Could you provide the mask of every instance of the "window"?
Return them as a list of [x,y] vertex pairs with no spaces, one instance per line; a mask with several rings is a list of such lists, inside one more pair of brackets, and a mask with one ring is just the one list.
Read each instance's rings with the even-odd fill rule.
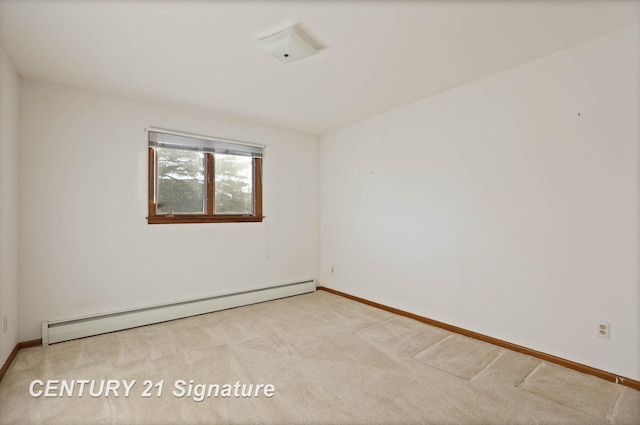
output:
[[191,135],[164,130],[149,129],[149,179],[148,224],[181,223],[234,222],[262,222],[262,146],[200,136]]

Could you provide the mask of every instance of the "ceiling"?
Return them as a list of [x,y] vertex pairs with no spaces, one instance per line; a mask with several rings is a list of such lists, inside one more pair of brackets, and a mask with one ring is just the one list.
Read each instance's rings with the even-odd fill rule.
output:
[[[319,134],[589,40],[640,23],[640,1],[318,1],[171,1],[135,0],[124,1],[0,0],[0,39],[19,75],[135,98],[184,103],[241,115],[257,122]],[[257,48],[253,40],[297,23],[325,48],[318,55],[285,65]]]

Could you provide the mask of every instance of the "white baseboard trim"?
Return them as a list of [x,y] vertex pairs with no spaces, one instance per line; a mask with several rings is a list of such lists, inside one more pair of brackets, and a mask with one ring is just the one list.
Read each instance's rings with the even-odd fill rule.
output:
[[42,322],[42,344],[44,345],[111,332],[142,326],[223,310],[312,292],[316,291],[316,283],[314,279],[301,281],[213,296],[199,299],[189,300],[111,313],[94,315],[73,319]]

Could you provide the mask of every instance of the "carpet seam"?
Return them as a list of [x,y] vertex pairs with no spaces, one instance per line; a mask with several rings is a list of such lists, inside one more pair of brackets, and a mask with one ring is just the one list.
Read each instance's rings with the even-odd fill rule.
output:
[[606,415],[605,418],[609,423],[614,423],[614,419],[617,414],[617,412],[621,403],[623,395],[626,390],[624,387],[619,391],[618,390],[618,395],[609,414]]
[[[408,356],[408,357],[413,358],[417,355],[429,349],[435,345],[438,344],[446,338],[453,335],[446,335],[432,344],[420,350],[413,354],[409,355]],[[420,333],[423,334],[425,333]]]
[[[432,349],[437,346],[441,344],[444,341],[454,336],[453,332],[452,334],[449,335],[445,337],[428,347],[417,353],[412,356],[412,358],[415,358],[417,355]],[[416,359],[414,360],[421,361],[417,359]]]
[[501,357],[505,354],[506,350],[500,350],[500,351],[496,357],[484,367],[475,374],[470,378],[469,377],[469,381],[473,381],[474,380],[486,370]]
[[[521,385],[537,370],[542,366],[544,362],[540,360],[539,364],[530,371],[516,386],[516,388],[520,388]],[[527,390],[523,388],[523,390],[524,390],[526,391]]]
[[381,324],[391,320],[395,318],[396,317],[391,317],[375,323],[374,323],[366,327],[353,332],[351,333],[356,334],[363,331],[364,331],[373,327]]

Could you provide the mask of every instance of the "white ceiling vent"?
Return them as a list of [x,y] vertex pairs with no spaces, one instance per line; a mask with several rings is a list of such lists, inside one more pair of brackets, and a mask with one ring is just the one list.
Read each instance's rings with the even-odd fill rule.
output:
[[285,29],[274,34],[261,38],[257,39],[257,44],[259,48],[272,55],[284,63],[288,63],[300,59],[316,54],[320,48],[313,45],[315,44],[299,27],[294,26]]

